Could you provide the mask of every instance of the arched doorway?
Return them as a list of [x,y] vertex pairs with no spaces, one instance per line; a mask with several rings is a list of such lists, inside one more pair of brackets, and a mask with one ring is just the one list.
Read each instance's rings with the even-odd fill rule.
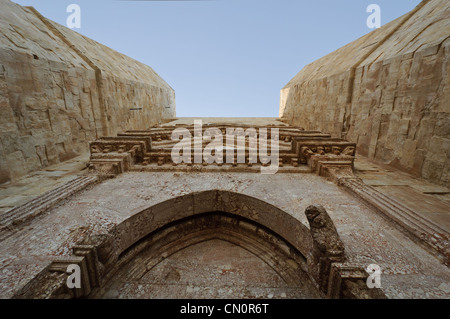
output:
[[[331,264],[345,260],[343,247],[332,221],[324,209],[311,205],[305,212],[310,228],[288,213],[260,199],[243,194],[220,190],[210,190],[177,197],[128,213],[128,218],[120,222],[107,233],[90,232],[72,247],[73,253],[71,257],[56,260],[22,288],[16,298],[85,298],[287,298],[321,298],[340,295],[340,265],[334,273],[332,285],[327,285],[331,272]],[[70,289],[66,284],[68,266],[78,265],[81,272],[81,288]]]
[[307,273],[306,258],[296,248],[270,229],[247,218],[233,214],[217,211],[190,216],[170,223],[145,236],[121,254],[114,268],[102,287],[92,291],[89,298],[265,298],[324,298],[323,294],[318,289]]

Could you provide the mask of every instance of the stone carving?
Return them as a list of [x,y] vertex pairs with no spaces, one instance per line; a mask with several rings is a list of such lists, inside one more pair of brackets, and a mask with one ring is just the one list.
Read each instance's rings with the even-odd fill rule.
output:
[[368,277],[368,273],[365,269],[364,265],[341,263],[333,263],[330,271],[328,288],[327,293],[327,297],[331,299],[387,299],[386,295],[383,293],[382,289],[369,289],[366,282]]
[[310,226],[311,232],[314,242],[317,246],[321,253],[331,254],[335,255],[339,254],[343,254],[344,250],[344,246],[341,240],[334,224],[324,207],[319,205],[311,205],[306,208],[305,213],[308,220]]
[[[115,137],[103,137],[90,143],[91,161],[90,166],[93,173],[97,170],[99,174],[114,175],[129,170],[194,170],[199,169],[199,165],[194,164],[195,151],[191,153],[192,158],[191,163],[176,164],[171,159],[171,148],[178,142],[171,139],[173,129],[180,128],[180,124],[175,126],[155,126],[147,130],[133,130],[120,133]],[[340,139],[331,139],[329,135],[314,131],[305,131],[301,128],[282,126],[278,127],[279,133],[272,136],[270,132],[258,134],[260,126],[248,133],[250,137],[270,138],[279,141],[280,150],[279,155],[279,167],[297,168],[301,164],[307,164],[315,171],[315,162],[306,160],[320,154],[322,159],[329,155],[335,159],[339,159],[341,155],[333,155],[333,150],[347,147],[346,154],[352,155],[352,144]],[[257,172],[259,167],[252,167],[255,165],[268,166],[261,162],[259,157],[254,158],[250,151],[250,142],[246,140],[245,149],[246,166],[248,171]],[[207,164],[201,162],[202,170],[210,170],[210,165],[222,166],[226,169],[244,170],[236,162],[226,166],[225,151],[222,163]],[[203,132],[194,132],[194,126],[187,124],[182,126],[194,136],[209,136],[211,127],[206,126]],[[229,125],[216,125],[217,132],[226,132],[228,128],[237,129]],[[245,129],[235,131],[238,136],[246,136]],[[130,153],[129,159],[120,154]],[[110,162],[114,160],[117,165],[113,168]],[[203,143],[203,148],[208,144]],[[269,142],[269,151],[271,145]],[[300,152],[296,151],[300,148]]]
[[337,146],[333,146],[332,149],[332,153],[335,155],[340,155],[341,153],[341,148]]
[[325,151],[325,147],[321,146],[320,146],[318,147],[317,148],[317,153],[320,155],[325,155],[326,149]]
[[351,156],[355,156],[356,149],[355,146],[347,146],[342,152],[343,155]]
[[303,147],[301,150],[301,153],[308,157],[314,155],[314,153],[311,149],[307,147]]
[[310,226],[311,235],[313,239],[313,245],[310,258],[308,260],[309,273],[313,276],[322,291],[326,293],[328,286],[328,280],[332,262],[342,262],[345,260],[344,253],[344,246],[341,240],[334,224],[324,207],[317,205],[311,205],[306,208],[305,213]]
[[353,143],[350,143],[343,140],[338,141],[339,145],[331,140],[327,141],[327,140],[316,141],[312,139],[310,140],[303,140],[298,143],[300,151],[299,155],[300,154],[308,158],[312,156],[319,155],[326,155],[345,156],[349,156],[353,157],[355,154],[355,147]]
[[[34,170],[63,160],[74,153],[87,151],[87,141],[98,138],[90,144],[91,157],[89,167],[92,174],[112,177],[128,170],[179,170],[180,166],[170,160],[172,126],[147,127],[174,113],[173,91],[157,78],[159,85],[145,81],[153,76],[148,68],[133,68],[137,74],[130,74],[127,66],[140,65],[93,42],[89,43],[41,16],[33,8],[22,11],[24,17],[33,18],[36,28],[14,28],[5,30],[5,36],[20,34],[24,45],[31,43],[37,54],[23,55],[12,41],[0,41],[8,52],[0,48],[0,95],[5,98],[0,140],[7,146],[0,156],[0,161],[7,169],[0,168],[0,182],[14,180],[29,166]],[[417,37],[415,53],[381,52],[383,56],[375,63],[370,55],[380,49],[379,44],[392,41],[381,32],[374,33],[378,44],[358,52],[362,57],[341,70],[332,70],[341,80],[324,81],[326,73],[319,79],[335,92],[345,92],[346,98],[337,100],[333,94],[322,94],[326,100],[331,96],[336,106],[329,108],[317,94],[311,102],[306,94],[302,103],[307,113],[319,103],[331,112],[316,112],[321,118],[305,117],[308,126],[325,130],[331,127],[334,135],[279,125],[281,135],[263,133],[258,137],[281,141],[280,164],[287,172],[311,171],[333,180],[340,186],[388,217],[390,224],[400,227],[404,233],[437,254],[446,265],[450,265],[449,236],[447,231],[423,218],[407,207],[353,176],[353,162],[357,145],[336,137],[346,137],[357,142],[359,149],[370,157],[407,168],[433,181],[448,183],[445,167],[446,154],[442,150],[449,143],[444,133],[449,113],[441,105],[448,105],[446,98],[441,96],[442,65],[448,61],[448,34],[443,38],[437,33],[432,45],[424,44],[423,34],[441,28],[448,19],[438,19],[439,15],[448,11],[449,3],[439,0],[427,0],[401,21],[406,21],[425,6],[436,12],[436,21],[428,25]],[[153,227],[153,206],[151,214],[135,218],[132,227],[115,228],[111,233],[92,236],[72,246],[73,256],[56,260],[36,276],[38,280],[25,286],[16,297],[31,297],[27,293],[35,290],[38,297],[85,297],[95,288],[102,285],[103,276],[115,266],[119,256],[135,242],[148,234],[146,227]],[[368,290],[365,281],[367,274],[363,268],[346,260],[344,245],[330,216],[322,205],[313,205],[304,210],[311,230],[290,229],[290,220],[278,228],[295,238],[304,250],[293,273],[297,274],[298,266],[314,279],[321,291],[330,298],[382,298],[381,290]],[[0,216],[0,241],[14,235],[17,230],[42,215],[80,190],[101,180],[98,176],[86,176],[72,181]],[[215,216],[209,220],[185,226],[196,230],[206,225],[227,222],[227,231],[243,225],[239,235],[258,234],[255,247],[268,238],[283,253],[282,257],[270,258],[275,264],[286,263],[286,270],[295,255],[292,247],[258,225],[240,219],[228,220],[227,216]],[[68,264],[78,264],[84,271],[82,290],[69,291],[63,286]],[[235,196],[218,206],[217,198],[200,200],[195,196],[179,209],[184,214],[194,202],[194,210],[204,206],[237,208]],[[19,8],[4,1],[0,5],[0,20],[12,25],[9,15],[19,19],[20,15],[9,14]],[[143,87],[137,97],[132,86],[127,85],[123,95],[115,94],[118,87],[129,80],[130,75]],[[268,207],[265,203],[256,209],[248,209],[247,202],[237,210],[256,218]],[[322,87],[313,80],[289,91],[292,97],[311,86]],[[50,69],[30,63],[29,58],[44,61],[61,61],[61,65],[53,64]],[[149,108],[143,107],[141,116],[130,116],[130,105],[153,105]],[[54,36],[45,49],[39,45],[39,34],[43,33]],[[40,95],[49,86],[62,88],[61,97],[50,94]],[[269,212],[262,220],[271,227],[281,220]],[[25,91],[20,84],[31,81],[27,74],[33,74],[34,89]],[[253,161],[248,161],[247,167],[233,163],[235,170],[252,171]],[[184,125],[195,136],[210,136],[209,131],[194,132],[192,125]],[[411,70],[422,77],[431,79],[424,89]],[[188,169],[209,169],[207,162],[197,165],[187,164]],[[125,67],[120,70],[113,67],[115,58],[119,58]],[[129,127],[142,130],[125,131],[114,137],[106,137]],[[231,166],[219,164],[214,169],[222,173]],[[175,204],[171,202],[158,208],[162,213]],[[418,107],[427,104],[428,119]],[[228,125],[218,125],[221,133],[226,134]],[[28,125],[31,130],[25,136],[19,132]],[[30,258],[40,255],[29,246]],[[97,59],[93,52],[101,52],[105,59]],[[393,35],[403,24],[393,25]],[[93,212],[90,219],[103,221]],[[56,116],[55,108],[66,111]],[[32,264],[25,257],[22,266]],[[53,51],[53,47],[66,48],[67,52],[63,50]],[[152,104],[156,93],[159,105]],[[85,62],[73,61],[74,57],[81,58]],[[264,255],[274,245],[257,255]],[[428,97],[430,101],[424,102],[421,97]],[[245,136],[243,129],[236,135]],[[65,140],[55,139],[65,135]],[[293,117],[293,124],[300,119]]]

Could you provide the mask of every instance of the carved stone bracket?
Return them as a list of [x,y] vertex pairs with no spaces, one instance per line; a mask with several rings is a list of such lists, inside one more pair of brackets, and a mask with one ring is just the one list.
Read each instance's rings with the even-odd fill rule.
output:
[[[89,272],[86,257],[73,256],[69,257],[61,257],[53,261],[47,270],[51,273],[54,272],[67,274],[67,270],[70,265],[76,265],[80,267],[80,271],[81,287],[71,289],[70,292],[73,293],[73,297],[78,298],[86,296],[91,292],[91,283],[88,274]],[[59,297],[57,292],[60,291],[69,290],[65,284],[67,283],[63,282],[62,287],[58,287],[52,294],[51,298],[57,298]]]
[[[58,258],[52,262],[48,269],[51,272],[67,273],[67,269],[69,265],[78,265],[80,268],[81,284],[81,288],[74,288],[70,290],[75,298],[81,298],[89,295],[93,288],[100,286],[100,279],[99,264],[97,256],[96,247],[91,245],[75,245],[73,248],[73,256],[65,258]],[[57,295],[53,297],[58,297]]]
[[293,142],[293,150],[297,153],[300,163],[308,164],[314,173],[315,171],[318,175],[333,179],[335,178],[336,172],[338,170],[346,171],[346,174],[353,175],[353,168],[355,155],[356,145],[341,139],[321,138],[312,139],[300,138],[295,138]]
[[136,136],[104,137],[96,141],[90,142],[91,157],[88,166],[91,172],[102,176],[113,177],[126,171],[133,165],[137,163],[141,163],[145,161],[145,154],[151,150],[151,138],[147,136]]
[[317,205],[312,205],[306,208],[305,214],[308,220],[313,241],[313,245],[310,258],[308,258],[308,271],[317,283],[322,291],[326,293],[328,285],[328,281],[331,264],[335,262],[342,262],[345,260],[344,247],[334,224],[324,207]]
[[340,238],[335,226],[332,220],[324,208],[319,205],[311,205],[304,211],[310,225],[311,234],[313,239],[313,245],[311,255],[308,259],[308,271],[318,285],[320,290],[329,298],[334,299],[381,299],[387,298],[380,289],[371,289],[367,286],[366,282],[368,275],[364,267],[345,263],[346,259],[344,251],[344,245]]
[[331,299],[388,299],[380,288],[369,288],[366,283],[369,275],[363,266],[346,263],[333,263],[331,266],[328,284],[327,297]]

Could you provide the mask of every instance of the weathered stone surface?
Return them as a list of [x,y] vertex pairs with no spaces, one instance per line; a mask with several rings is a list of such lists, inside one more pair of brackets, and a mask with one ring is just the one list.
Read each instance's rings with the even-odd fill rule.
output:
[[[313,171],[323,176],[327,175],[326,170],[331,166],[347,166],[351,168],[355,154],[355,144],[342,139],[330,138],[330,135],[315,131],[306,131],[302,128],[289,126],[271,118],[261,119],[255,118],[241,119],[237,118],[225,120],[204,117],[205,123],[201,125],[192,124],[192,119],[187,118],[152,127],[146,130],[132,130],[120,133],[115,137],[104,137],[90,143],[91,160],[89,166],[91,172],[111,177],[129,170],[140,171],[148,170],[169,171],[250,171],[266,173],[265,168],[271,169],[271,173],[281,172],[288,173],[293,172],[304,173]],[[175,161],[172,152],[179,142],[171,133],[179,129],[183,130],[188,137],[183,137],[190,150],[185,153],[184,149],[178,153],[184,160]],[[218,143],[222,150],[211,162],[203,156],[208,149],[211,154],[212,147],[210,137],[211,131],[215,132],[214,143]],[[268,156],[261,155],[261,143],[266,146]],[[197,135],[202,138],[201,147],[196,146],[195,139]],[[261,126],[265,121],[267,125]],[[228,154],[231,149],[233,154]],[[127,152],[130,156],[124,156]],[[231,125],[234,121],[235,126]]]
[[[248,196],[267,203],[285,212],[285,214],[276,214],[276,218],[270,219],[274,211],[258,205],[260,211],[266,210],[265,217],[260,213],[260,221],[281,233],[284,238],[301,247],[309,233],[306,226],[308,222],[304,212],[309,205],[319,204],[325,207],[345,247],[345,252],[348,262],[366,265],[376,263],[383,269],[382,282],[384,291],[389,298],[410,297],[446,298],[446,293],[437,287],[449,280],[448,268],[442,264],[428,251],[415,243],[358,199],[316,174],[286,174],[266,175],[251,173],[128,172],[103,182],[83,191],[58,207],[54,208],[2,241],[0,248],[1,267],[0,272],[0,295],[5,298],[10,297],[41,271],[57,256],[70,256],[74,246],[80,243],[88,245],[100,245],[99,260],[105,263],[117,257],[117,251],[121,251],[150,231],[163,224],[164,216],[168,222],[175,216],[187,216],[180,206],[170,205],[170,200],[183,195],[191,199],[185,206],[187,212],[192,211],[189,205],[195,204],[195,198],[211,201],[207,196],[200,196],[196,194],[218,190],[236,193],[230,200],[235,201],[222,209],[239,208],[240,215],[253,216],[245,211],[245,206],[252,207],[244,199]],[[123,228],[122,235],[129,244],[114,247],[115,240],[104,244],[89,240],[114,231]],[[204,203],[198,212],[221,210],[220,206]],[[421,296],[407,289],[412,286],[419,287],[424,291]],[[159,207],[158,216],[139,212],[145,212],[154,207]],[[304,226],[292,229],[285,225],[294,225],[299,222]],[[194,296],[209,296],[207,292],[199,293]],[[286,291],[287,296],[292,296],[293,291]],[[174,297],[183,294],[174,291]],[[293,242],[298,237],[298,243]],[[246,229],[253,229],[247,225]]]
[[6,0],[0,0],[0,183],[15,180],[27,173],[74,157],[88,151],[88,142],[102,136],[110,135],[128,129],[143,129],[160,122],[165,118],[171,118],[175,116],[174,90],[156,74],[153,69],[43,17],[34,8],[25,8]]
[[308,260],[308,268],[313,278],[315,278],[319,285],[320,289],[326,293],[328,289],[331,266],[332,262],[341,262],[345,260],[344,251],[344,245],[341,240],[334,224],[324,207],[320,205],[311,205],[306,208],[305,213],[309,223],[312,237],[313,239],[313,247],[311,252],[311,256]]
[[449,31],[450,27],[450,3],[445,0],[428,0],[422,2],[415,10],[397,19],[305,67],[281,90],[280,117],[288,123],[304,127],[330,133],[335,137],[341,137],[356,143],[358,153],[382,163],[411,172],[435,183],[449,186],[448,171],[448,150],[450,119],[449,71],[450,49]]
[[[281,110],[308,129],[292,126],[273,118],[203,118],[205,126],[215,126],[223,134],[227,127],[277,128],[279,133],[261,133],[280,143],[280,174],[254,174],[267,163],[237,164],[171,163],[172,130],[182,127],[193,134],[193,118],[185,118],[162,124],[163,119],[174,115],[173,90],[148,67],[50,21],[31,8],[25,9],[4,0],[0,2],[0,52],[0,184],[14,179],[28,171],[46,167],[45,171],[0,187],[0,209],[9,209],[0,215],[0,297],[33,298],[113,297],[118,298],[325,298],[448,298],[449,272],[448,189],[372,165],[357,162],[357,175],[353,174],[355,152],[445,184],[449,175],[448,160],[448,41],[442,37],[448,28],[448,5],[438,0],[425,1],[414,11],[305,68],[284,90]],[[99,176],[76,177],[82,168],[65,169],[67,160],[90,149],[89,172]],[[76,264],[82,268],[82,288],[71,290],[64,284],[68,264]],[[378,264],[382,270],[382,287],[373,291],[366,284],[368,264]],[[17,13],[14,21],[4,12],[8,10]]]
[[[269,298],[306,298],[324,298],[306,273],[304,261],[289,245],[275,235],[271,234],[249,221],[237,220],[230,214],[214,213],[200,215],[169,226],[152,234],[121,258],[128,261],[122,263],[115,275],[89,297],[94,298],[104,297],[111,298],[155,298],[159,297],[170,298],[201,298],[206,296],[218,298],[231,297],[257,298],[262,295]],[[204,250],[205,245],[209,250]],[[301,282],[301,287],[297,286]]]

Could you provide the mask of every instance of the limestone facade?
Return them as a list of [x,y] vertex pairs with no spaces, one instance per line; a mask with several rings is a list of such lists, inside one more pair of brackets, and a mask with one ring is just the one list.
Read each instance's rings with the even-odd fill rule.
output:
[[[362,181],[354,172],[355,144],[320,133],[286,125],[274,120],[268,127],[277,127],[280,135],[269,138],[280,140],[282,165],[276,174],[261,174],[258,168],[265,163],[175,164],[167,158],[166,150],[171,148],[170,131],[181,126],[192,130],[192,123],[188,120],[180,119],[151,128],[121,132],[115,137],[101,138],[91,143],[90,169],[78,178],[33,201],[2,214],[0,220],[0,254],[3,258],[1,296],[18,298],[321,298],[447,298],[450,233],[445,225],[440,225]],[[366,284],[368,275],[365,266],[377,263],[383,270],[383,289],[369,289]],[[67,266],[77,264],[83,272],[81,289],[70,289],[66,286]],[[240,126],[251,125],[251,118],[239,123],[229,123],[225,120],[206,123],[202,136],[211,125],[221,129],[231,125]]]
[[449,78],[450,60],[450,3],[445,0],[425,0],[409,13],[308,65],[295,76],[281,91],[280,110],[280,117],[288,123],[310,129],[315,129],[356,143],[358,153],[376,161],[409,172],[438,184],[449,186],[450,166],[449,152],[450,134],[450,82]]
[[0,183],[14,180],[28,173],[88,152],[88,143],[98,137],[110,135],[131,128],[145,128],[150,124],[156,124],[175,116],[175,95],[173,89],[149,67],[45,18],[32,8],[25,8],[6,0],[0,0]]
[[[450,205],[448,189],[391,168],[397,166],[446,185],[439,164],[447,152],[448,108],[448,77],[448,41],[441,38],[448,28],[448,5],[441,1],[424,1],[416,10],[305,68],[282,92],[281,118],[175,118],[174,92],[152,69],[50,21],[31,8],[23,8],[4,0],[0,0],[0,91],[0,149],[1,179],[0,196],[0,298],[425,298],[450,298]],[[231,163],[224,153],[211,164],[203,156],[197,161],[196,140],[202,153],[209,146],[213,136],[232,152]],[[173,133],[180,129],[193,138],[187,145],[195,147],[184,162],[174,162],[172,152],[177,141]],[[277,144],[277,173],[261,174],[269,164],[260,157],[250,160],[265,139],[269,155]],[[368,286],[369,264],[381,268],[381,287]],[[68,286],[68,266],[80,268],[80,288]],[[423,160],[408,161],[407,144],[412,153],[423,152]],[[239,129],[230,146],[227,142],[227,129]],[[45,168],[13,183],[15,178],[38,168]],[[388,166],[375,165],[371,160],[380,158]],[[390,161],[389,148],[400,159]],[[417,81],[422,76],[430,80],[429,85]],[[416,29],[431,20],[429,28]],[[426,176],[427,166],[436,176]],[[440,26],[442,32],[434,32],[434,25]],[[195,120],[203,120],[199,130]]]

